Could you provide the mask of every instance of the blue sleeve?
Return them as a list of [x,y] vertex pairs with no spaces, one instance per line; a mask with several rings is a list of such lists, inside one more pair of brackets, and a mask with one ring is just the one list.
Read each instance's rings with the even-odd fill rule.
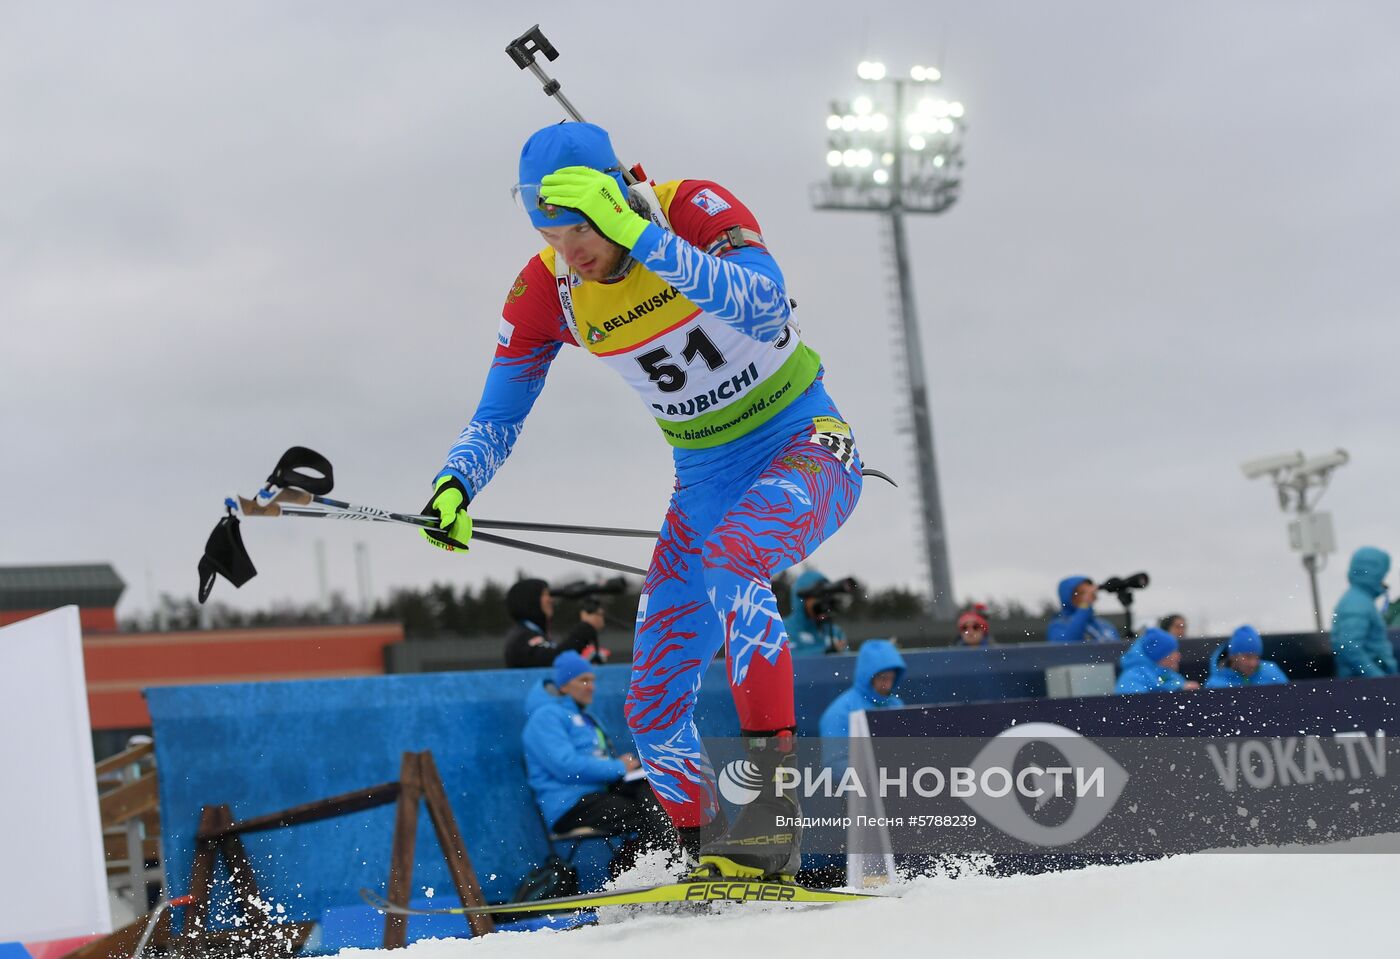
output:
[[1347,666],[1354,676],[1376,677],[1387,675],[1365,648],[1370,624],[1368,617],[1361,614],[1339,611],[1335,618],[1331,635],[1331,642],[1336,659]]
[[1260,664],[1258,676],[1255,680],[1255,685],[1270,685],[1287,684],[1289,681],[1287,676],[1277,664],[1271,661],[1264,661]]
[[445,465],[436,476],[450,475],[460,479],[472,499],[485,487],[509,455],[523,428],[525,420],[542,390],[546,374],[561,345],[556,341],[534,347],[522,357],[495,356],[487,375],[482,395],[474,414],[447,455]]
[[1077,609],[1072,615],[1065,617],[1059,617],[1052,621],[1048,629],[1048,638],[1050,642],[1066,643],[1083,641],[1086,628],[1093,617],[1093,612],[1092,608]]
[[819,722],[819,735],[823,738],[846,738],[849,734],[849,715],[853,711],[848,690],[836,698],[823,713]]
[[572,740],[567,722],[560,722],[560,713],[550,710],[541,710],[533,714],[527,723],[523,738],[532,760],[538,763],[543,772],[558,781],[568,783],[609,783],[622,778],[627,771],[621,760],[600,758],[589,751],[578,750]]
[[675,234],[649,223],[630,252],[646,268],[671,284],[693,303],[747,335],[762,342],[772,342],[780,335],[792,316],[780,268],[767,251],[757,247],[742,247],[723,257],[710,256]]
[[1139,669],[1133,669],[1123,673],[1119,678],[1115,686],[1115,693],[1124,694],[1149,693],[1150,687],[1145,683],[1144,671]]

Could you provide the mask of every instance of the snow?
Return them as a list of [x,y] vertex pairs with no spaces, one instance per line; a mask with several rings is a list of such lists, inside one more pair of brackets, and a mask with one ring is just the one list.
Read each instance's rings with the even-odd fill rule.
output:
[[[1272,957],[1331,955],[1341,946],[1350,955],[1378,955],[1393,948],[1395,926],[1390,904],[1400,899],[1400,860],[1390,853],[1216,853],[1042,875],[996,878],[984,876],[926,877],[888,889],[888,898],[830,906],[785,907],[774,904],[728,904],[706,915],[636,915],[609,924],[561,932],[498,933],[476,940],[426,940],[392,953],[393,959],[476,959],[500,956],[558,956],[570,959],[608,959],[647,955],[675,959],[692,956],[838,956],[847,959],[894,955],[905,950],[948,957],[1073,956],[1079,959],[1196,955],[1255,955],[1265,946]],[[390,952],[345,949],[339,957],[390,959]]]

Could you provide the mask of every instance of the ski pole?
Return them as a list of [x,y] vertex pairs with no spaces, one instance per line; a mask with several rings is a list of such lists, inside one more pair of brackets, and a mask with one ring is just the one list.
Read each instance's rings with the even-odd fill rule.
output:
[[[422,529],[438,528],[439,517],[396,513],[372,507],[360,507],[352,511],[318,508],[311,506],[287,505],[274,501],[265,507],[243,497],[225,499],[225,505],[231,510],[238,510],[248,516],[292,516],[392,523],[411,526]],[[589,555],[500,536],[486,532],[474,532],[473,538],[485,542],[599,567],[613,571],[645,576],[647,570]],[[300,499],[296,494],[307,495],[302,491],[290,491],[285,489],[278,492],[279,497],[292,492],[292,499]],[[627,535],[633,535],[642,531],[629,531]]]
[[[341,514],[339,518],[398,522],[427,527],[435,527],[439,520],[436,516],[398,513],[375,507],[349,503],[290,488],[283,488],[265,504],[239,496],[236,504],[226,500],[226,505],[234,505],[247,516],[277,515],[280,510],[316,504]],[[537,532],[656,539],[659,535],[659,531],[624,528],[516,521],[505,521],[473,518],[473,528]],[[296,515],[319,515],[322,511],[316,510]]]

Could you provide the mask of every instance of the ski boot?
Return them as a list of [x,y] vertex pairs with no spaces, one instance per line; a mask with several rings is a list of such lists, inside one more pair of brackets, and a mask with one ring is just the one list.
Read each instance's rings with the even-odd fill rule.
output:
[[724,808],[720,806],[711,822],[699,827],[675,827],[679,840],[679,864],[682,876],[688,877],[700,867],[701,849],[723,834],[728,829],[728,823]]
[[721,835],[701,845],[699,866],[690,876],[695,879],[733,878],[738,879],[763,879],[793,882],[800,865],[801,813],[796,787],[779,783],[779,769],[796,769],[795,736],[786,729],[778,734],[748,737],[748,762],[753,766],[754,782],[762,785],[759,795],[743,807],[734,823]]

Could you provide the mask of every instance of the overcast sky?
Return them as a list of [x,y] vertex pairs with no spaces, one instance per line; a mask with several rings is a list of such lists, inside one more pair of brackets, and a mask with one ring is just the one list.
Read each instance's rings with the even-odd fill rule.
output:
[[[942,63],[944,95],[967,104],[963,199],[944,215],[912,220],[910,232],[956,594],[1041,602],[1063,574],[1152,573],[1139,613],[1179,610],[1217,633],[1246,620],[1274,630],[1311,624],[1306,578],[1268,484],[1242,478],[1241,461],[1286,450],[1351,452],[1321,506],[1333,512],[1340,549],[1321,578],[1328,609],[1344,585],[1346,556],[1363,543],[1400,550],[1397,229],[1400,218],[1400,8],[1384,3],[721,3],[650,5],[643,20],[600,5],[424,3],[0,4],[0,565],[110,561],[129,584],[120,612],[133,615],[156,593],[194,594],[196,561],[227,492],[253,492],[286,446],[306,444],[331,458],[343,498],[415,512],[479,395],[505,291],[539,242],[508,196],[521,141],[561,114],[502,49],[537,20],[563,55],[549,67],[586,117],[609,128],[624,161],[643,160],[654,179],[709,178],[731,187],[757,214],[867,463],[899,477],[901,490],[870,484],[853,519],[815,558],[828,575],[854,574],[876,586],[921,583],[912,456],[901,423],[889,284],[877,217],[812,211],[808,185],[823,178],[828,100],[857,93],[856,62]],[[634,395],[599,364],[569,349],[562,353],[512,459],[474,506],[483,517],[655,527],[671,490],[669,450]],[[250,519],[243,531],[261,575],[239,591],[220,581],[215,598],[248,608],[316,596],[315,540],[326,541],[331,585],[355,597],[353,543],[368,544],[376,594],[398,585],[511,579],[519,568],[556,580],[590,571],[481,544],[467,556],[440,554],[403,529]],[[645,565],[639,541],[552,540]]]

